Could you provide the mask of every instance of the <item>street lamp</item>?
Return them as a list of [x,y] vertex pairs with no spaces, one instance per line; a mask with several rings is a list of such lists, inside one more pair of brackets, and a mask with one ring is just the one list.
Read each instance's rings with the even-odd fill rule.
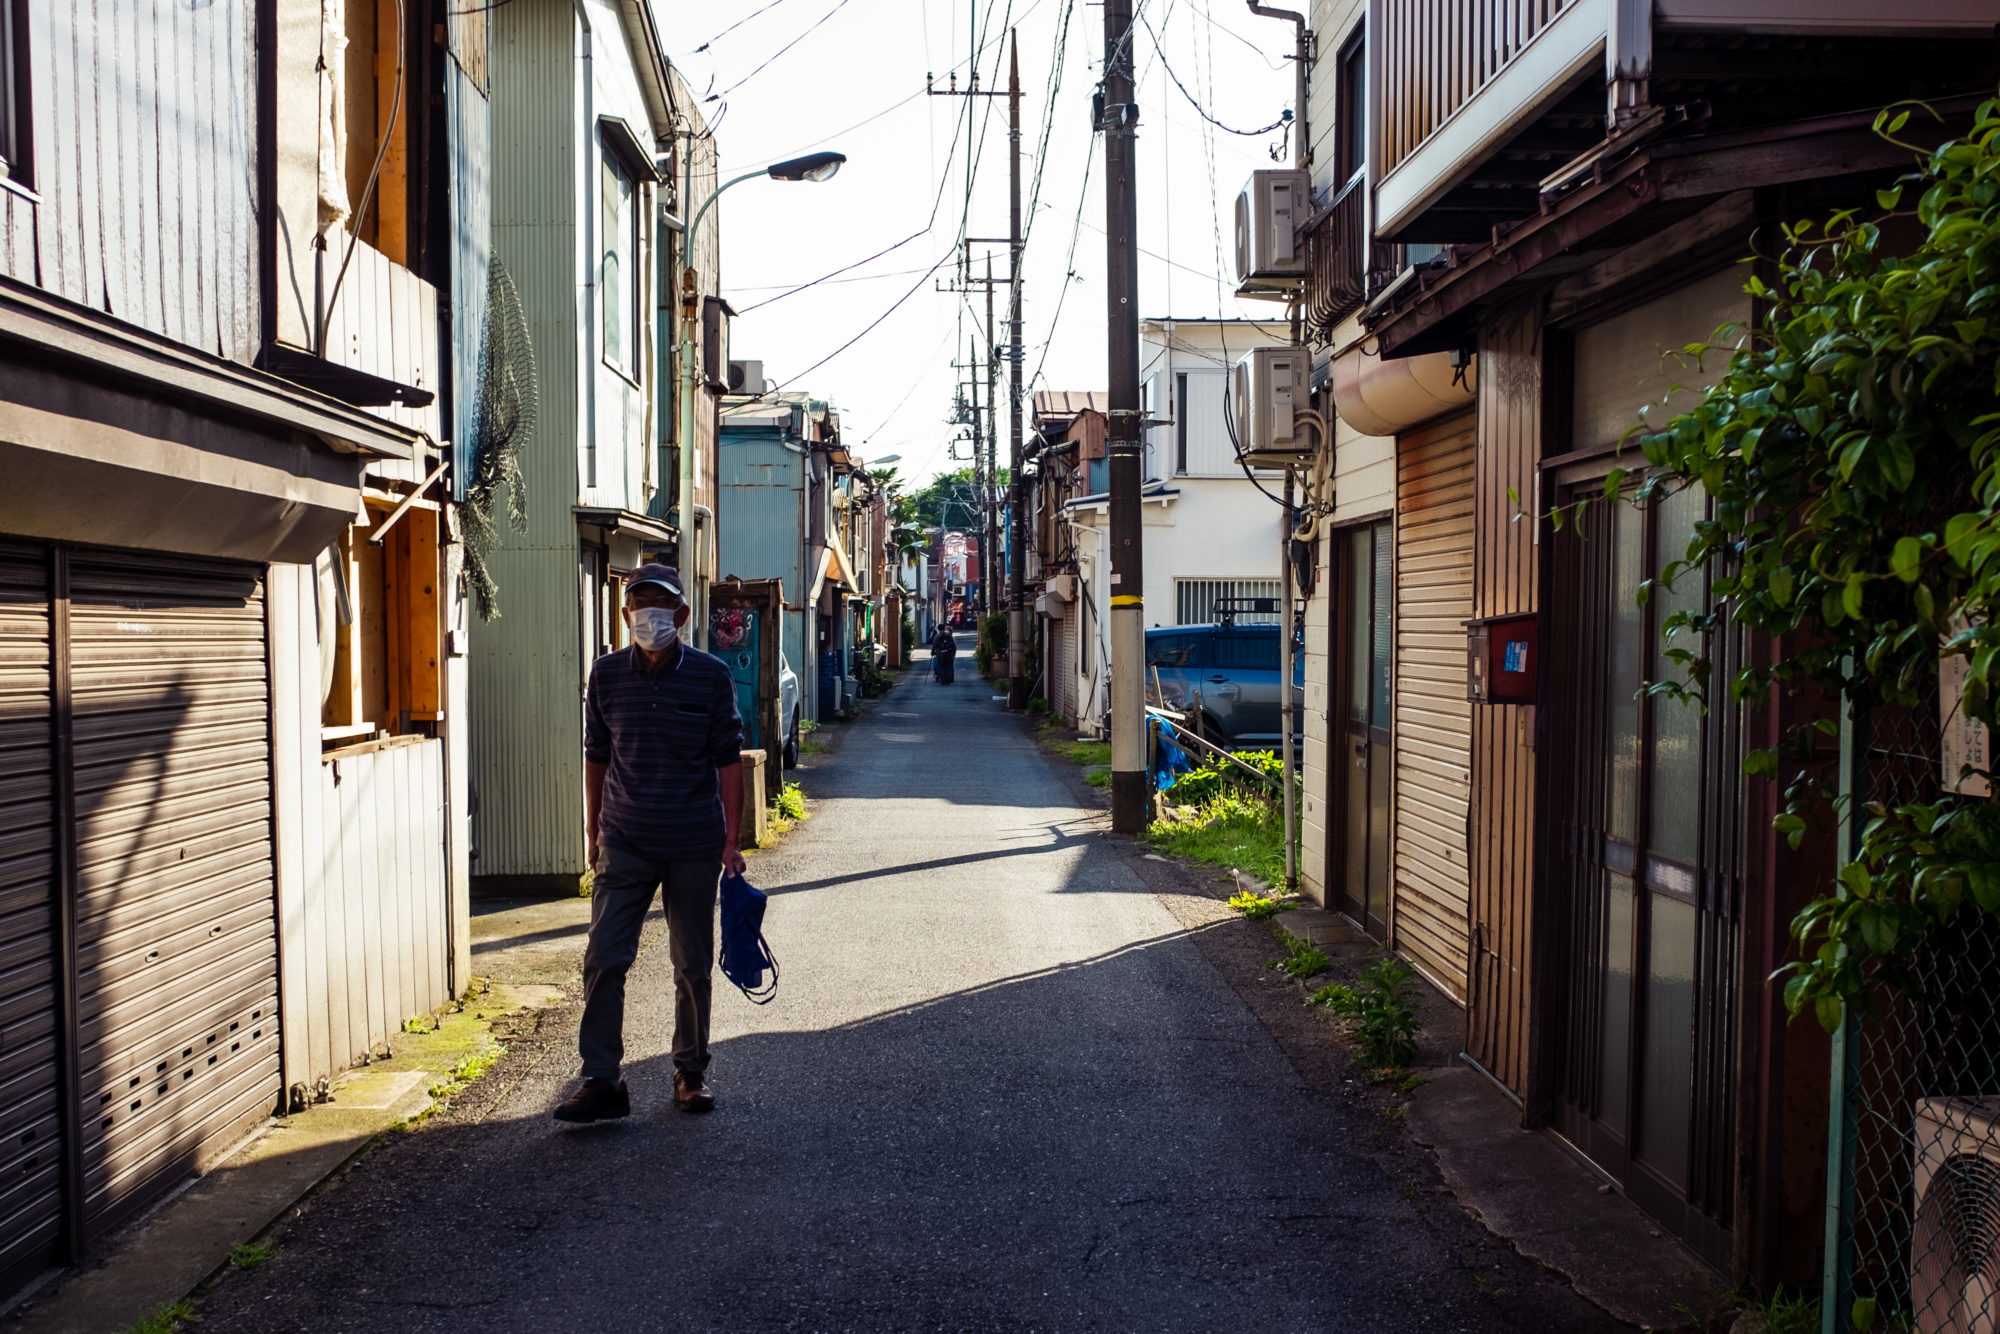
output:
[[[688,560],[693,526],[695,386],[694,359],[699,292],[697,274],[693,263],[695,242],[706,213],[724,191],[745,181],[765,175],[774,180],[822,182],[834,176],[847,158],[841,152],[823,151],[785,160],[723,182],[702,202],[683,232],[686,262],[681,277],[681,337],[678,344],[677,434],[679,447],[679,485],[676,518],[684,580],[697,573],[696,566]],[[690,603],[697,626],[698,645],[707,646],[706,601],[699,578],[692,578]]]

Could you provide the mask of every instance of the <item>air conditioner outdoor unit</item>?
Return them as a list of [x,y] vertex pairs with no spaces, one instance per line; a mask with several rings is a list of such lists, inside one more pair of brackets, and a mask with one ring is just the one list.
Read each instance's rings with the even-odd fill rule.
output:
[[1302,285],[1306,270],[1301,231],[1311,211],[1309,172],[1289,170],[1256,170],[1238,197],[1235,216],[1236,271],[1239,288],[1248,294],[1289,291]]
[[1915,1328],[1930,1334],[1990,1334],[2000,1327],[2000,1097],[1918,1099],[1912,1128],[1917,1142],[1914,1187],[1915,1214],[1910,1253],[1911,1301]]
[[1048,598],[1057,603],[1067,603],[1073,601],[1076,595],[1077,576],[1073,574],[1060,574],[1048,577],[1045,587],[1045,593]]
[[730,360],[727,369],[728,392],[735,394],[757,394],[763,392],[764,382],[763,363],[759,360]]
[[1276,346],[1251,349],[1234,367],[1231,391],[1238,454],[1249,466],[1281,468],[1310,458],[1317,442],[1314,430],[1296,415],[1309,405],[1310,349],[1294,347]]

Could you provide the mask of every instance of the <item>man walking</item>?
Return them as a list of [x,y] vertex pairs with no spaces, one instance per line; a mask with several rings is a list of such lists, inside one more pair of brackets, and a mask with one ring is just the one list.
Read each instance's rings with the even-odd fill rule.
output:
[[655,890],[662,890],[675,992],[675,1020],[672,1041],[676,1106],[687,1112],[708,1112],[715,1100],[706,1083],[717,887],[723,867],[740,873],[741,749],[743,734],[731,679],[723,663],[679,640],[690,613],[678,571],[649,563],[634,572],[627,584],[623,613],[634,644],[600,658],[592,665],[586,698],[585,755],[587,848],[594,875],[591,925],[583,970],[585,1001],[579,1037],[583,1083],[553,1114],[559,1121],[590,1122],[629,1115],[629,1094],[621,1073],[625,982]]

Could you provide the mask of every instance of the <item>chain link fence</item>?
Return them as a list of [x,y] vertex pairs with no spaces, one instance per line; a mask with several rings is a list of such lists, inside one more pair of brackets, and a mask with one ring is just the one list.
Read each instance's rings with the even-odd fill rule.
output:
[[[1912,1334],[1993,1334],[2000,1329],[2000,1012],[2000,929],[1991,915],[1969,907],[1946,928],[1933,932],[1917,949],[1914,991],[1882,993],[1871,1013],[1851,1016],[1836,1050],[1845,1091],[1834,1107],[1836,1153],[1825,1331]],[[1857,784],[1870,802],[1891,805],[1936,799],[1941,790],[1938,710],[1934,701],[1915,709],[1878,709],[1869,716]]]

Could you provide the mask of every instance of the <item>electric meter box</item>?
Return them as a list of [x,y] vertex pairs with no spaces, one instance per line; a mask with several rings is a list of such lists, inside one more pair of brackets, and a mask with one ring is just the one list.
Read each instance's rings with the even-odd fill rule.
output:
[[1532,704],[1536,702],[1539,660],[1536,614],[1529,613],[1467,621],[1467,700],[1478,703]]
[[1239,457],[1252,467],[1283,468],[1310,458],[1317,443],[1314,428],[1298,420],[1298,413],[1308,407],[1312,353],[1307,347],[1270,346],[1251,349],[1234,367],[1231,393]]
[[1306,271],[1302,230],[1311,213],[1309,172],[1302,170],[1257,170],[1240,193],[1235,210],[1235,242],[1238,287],[1252,291],[1276,292],[1294,289],[1302,285]]

